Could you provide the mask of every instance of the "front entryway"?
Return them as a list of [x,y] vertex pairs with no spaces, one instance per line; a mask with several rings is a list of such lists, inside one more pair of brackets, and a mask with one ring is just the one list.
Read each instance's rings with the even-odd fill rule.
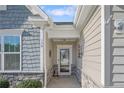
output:
[[80,87],[80,81],[79,81],[77,76],[75,75],[78,75],[77,69],[76,65],[78,61],[77,60],[77,40],[75,39],[48,39],[47,43],[46,44],[45,63],[46,61],[45,69],[46,73],[45,74],[45,87],[61,87],[59,88],[64,87],[70,88],[73,87]]
[[72,57],[72,46],[70,45],[57,45],[57,56],[58,70],[58,75],[71,75],[71,71]]

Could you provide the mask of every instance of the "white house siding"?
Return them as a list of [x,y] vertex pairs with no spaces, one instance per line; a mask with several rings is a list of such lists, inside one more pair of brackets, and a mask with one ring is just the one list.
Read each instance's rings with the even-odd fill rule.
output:
[[101,87],[101,8],[102,7],[98,6],[93,13],[87,24],[83,30],[82,29],[80,41],[82,48],[82,54],[83,52],[82,57],[82,87]]
[[113,25],[115,20],[118,19],[122,19],[123,21],[124,17],[124,6],[112,6],[112,12],[113,16],[112,21],[112,25],[110,26],[112,26],[111,30],[112,36],[110,38],[112,39],[112,43],[111,46],[112,50],[111,55],[112,61],[111,66],[112,64],[112,73],[111,71],[112,77],[112,84],[113,86],[117,86],[124,87],[124,34],[116,34],[114,29],[114,25]]
[[[40,68],[40,29],[36,27],[34,27],[31,23],[27,21],[28,17],[34,15],[25,7],[27,6],[21,5],[7,5],[7,10],[0,11],[0,29],[24,29],[24,31],[21,36],[22,36],[22,43],[21,58],[21,67],[22,71],[19,73],[15,71],[17,73],[9,72],[9,74],[5,72],[1,72],[0,75],[9,80],[14,87],[15,83],[14,81],[20,81],[25,79],[26,78],[33,79],[37,79],[42,80],[43,78],[43,72],[40,72],[41,71]],[[23,72],[27,72],[27,75],[26,77],[23,73]],[[34,71],[37,73],[32,73],[30,72]],[[34,74],[37,74],[41,77],[39,77],[36,75]],[[28,76],[28,74],[29,74],[31,75]],[[39,71],[40,73],[38,73]]]

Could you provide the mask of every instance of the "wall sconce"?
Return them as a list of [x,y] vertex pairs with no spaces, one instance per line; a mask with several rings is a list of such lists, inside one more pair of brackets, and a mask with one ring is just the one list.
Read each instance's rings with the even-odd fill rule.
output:
[[49,50],[49,56],[50,58],[52,54],[51,51],[52,50]]
[[119,34],[124,33],[124,20],[120,20],[122,19],[118,20],[120,19],[114,21],[114,23],[115,33]]

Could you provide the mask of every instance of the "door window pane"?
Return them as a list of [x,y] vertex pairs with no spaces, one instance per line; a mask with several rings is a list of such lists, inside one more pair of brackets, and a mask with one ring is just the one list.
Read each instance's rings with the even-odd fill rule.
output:
[[4,52],[19,52],[20,50],[20,37],[18,36],[5,36],[4,39]]
[[20,68],[20,54],[5,54],[4,57],[4,63],[5,61],[4,66],[5,70],[19,70]]
[[69,72],[69,49],[60,49],[60,72]]

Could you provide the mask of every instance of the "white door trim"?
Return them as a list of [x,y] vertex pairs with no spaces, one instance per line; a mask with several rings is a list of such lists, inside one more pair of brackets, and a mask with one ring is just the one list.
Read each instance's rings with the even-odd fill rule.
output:
[[[58,70],[58,74],[61,75],[71,75],[71,71],[72,57],[72,45],[57,45],[57,58]],[[69,66],[69,73],[61,73],[60,70],[60,49],[65,49],[65,48],[69,49],[69,54],[70,56],[69,59],[70,57],[69,61],[70,59]]]

